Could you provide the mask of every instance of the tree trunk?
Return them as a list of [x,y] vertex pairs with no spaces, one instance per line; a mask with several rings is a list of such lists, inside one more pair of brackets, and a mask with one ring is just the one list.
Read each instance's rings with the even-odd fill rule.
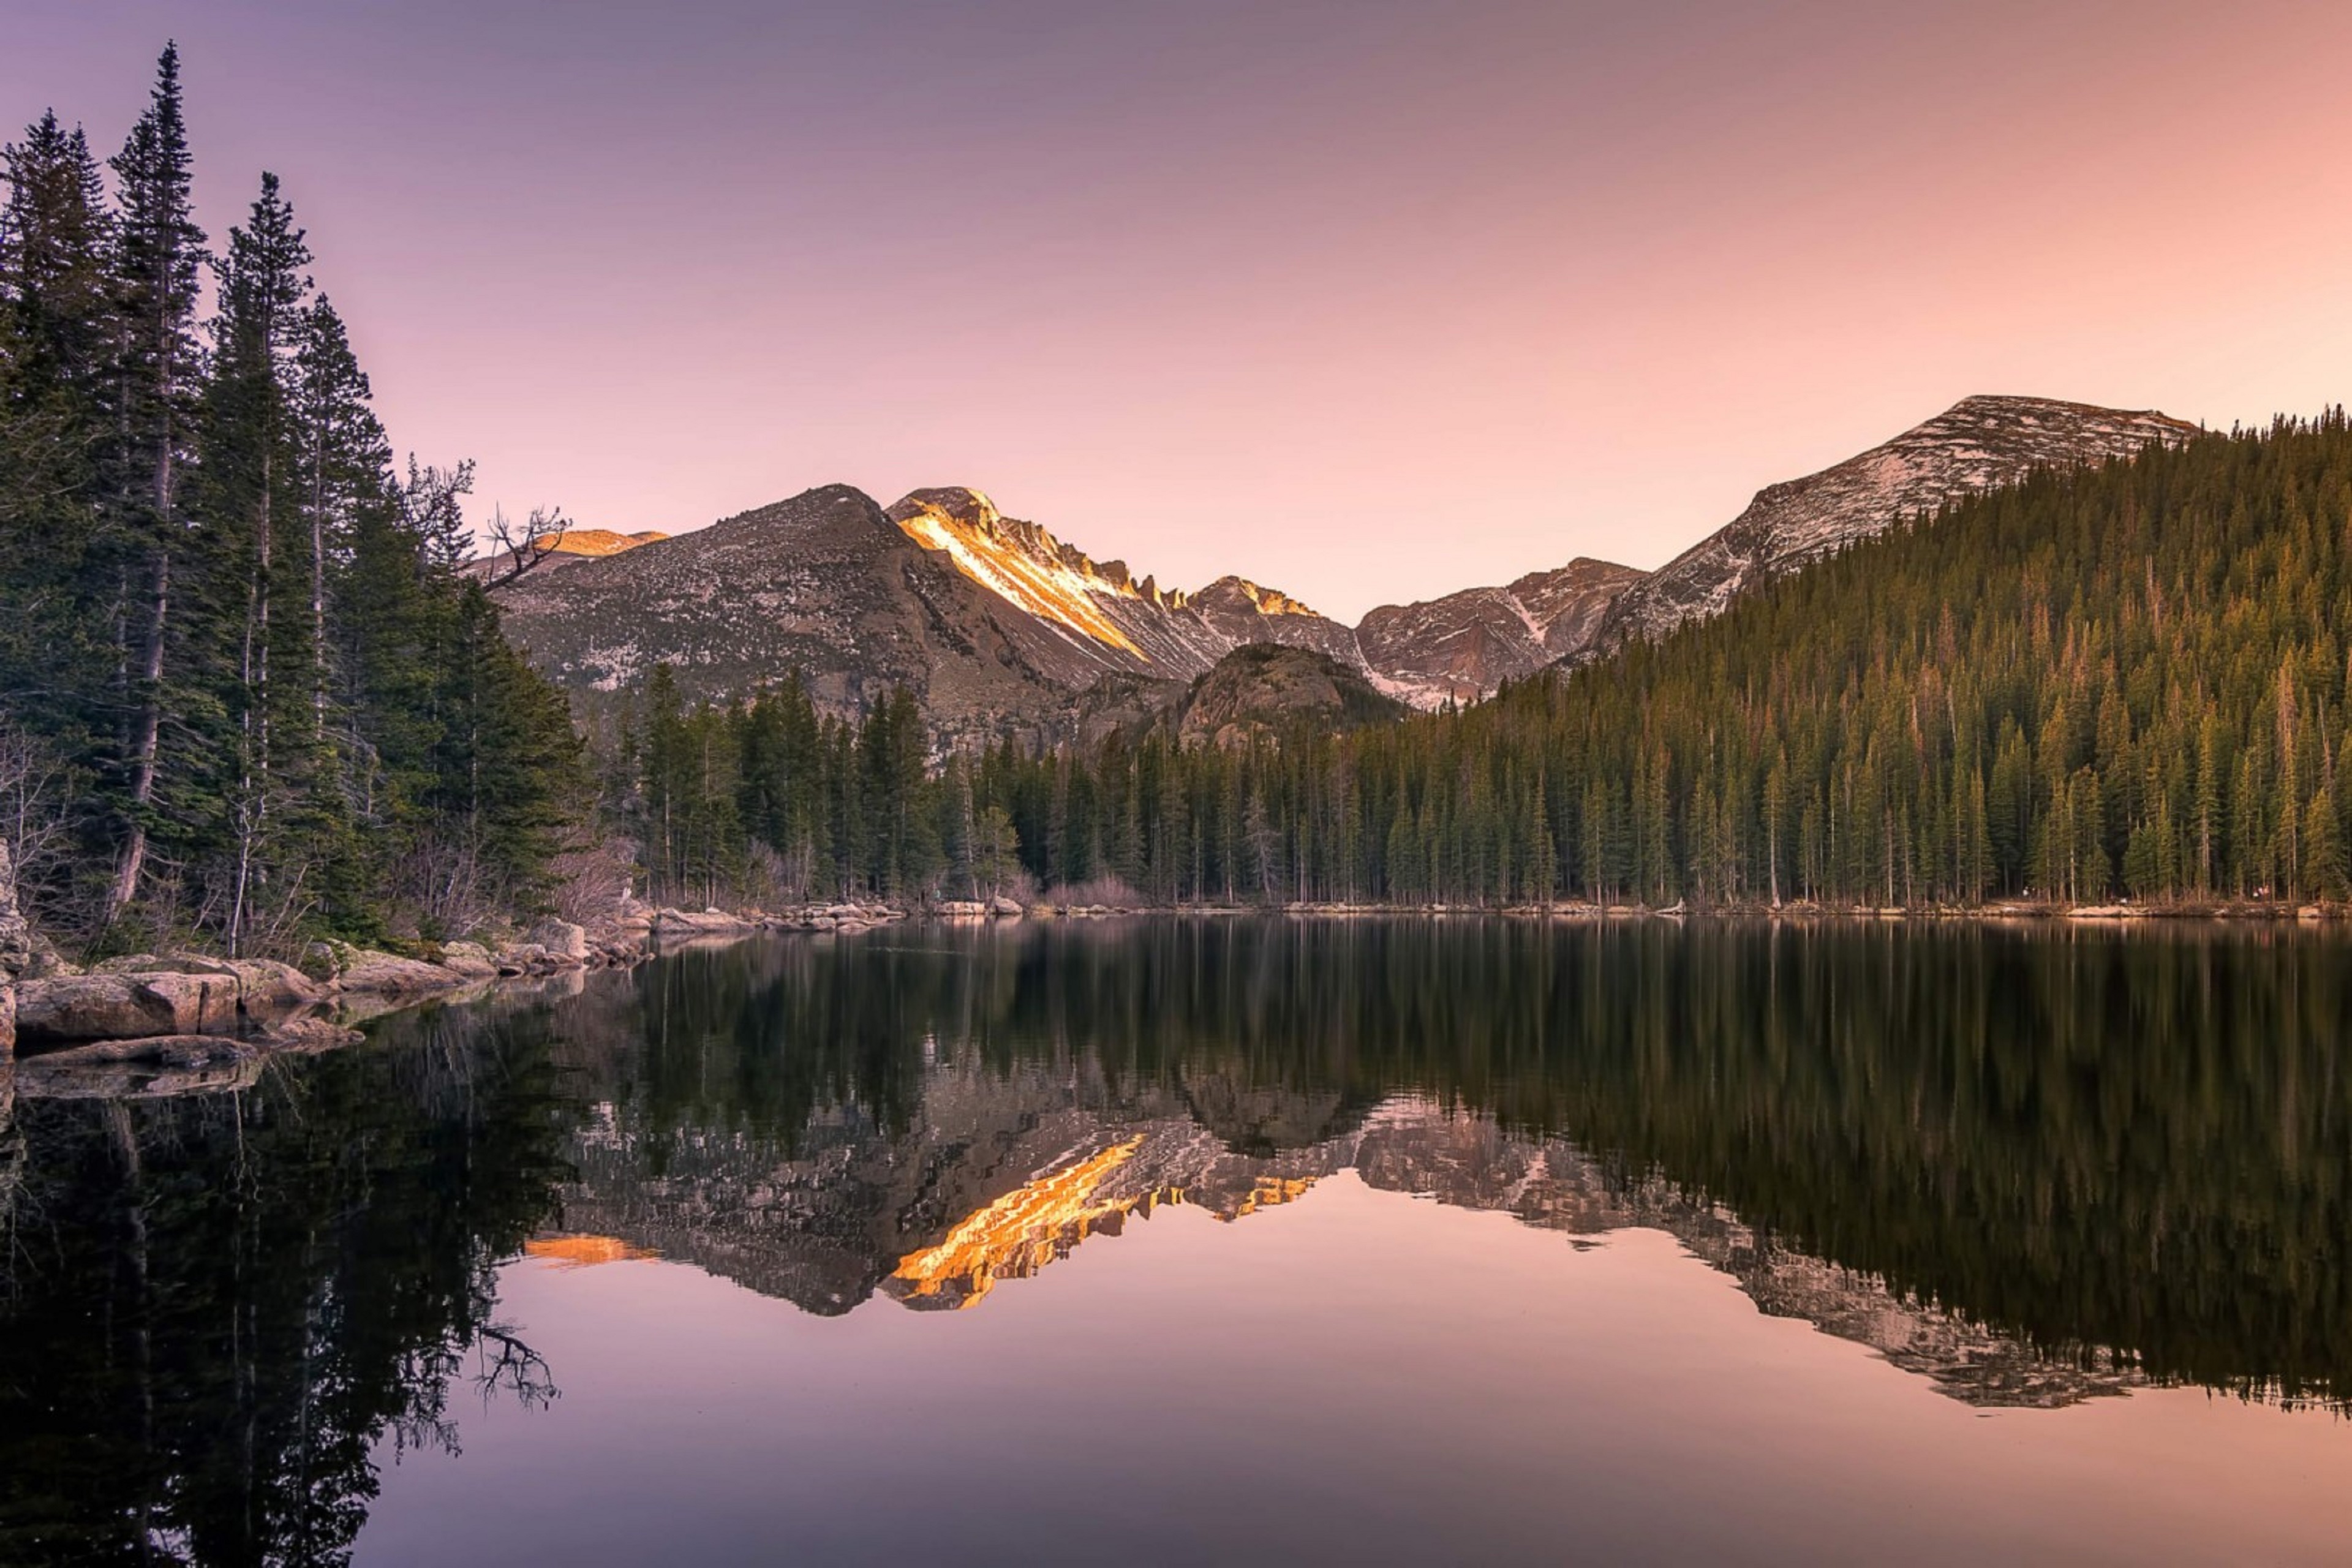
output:
[[[170,554],[167,547],[158,545],[152,564],[152,589],[145,644],[142,651],[140,699],[131,735],[130,795],[132,815],[121,849],[106,907],[108,921],[117,919],[137,897],[147,850],[147,831],[142,814],[153,799],[162,711],[161,687],[170,598]],[[168,477],[158,481],[168,485]]]

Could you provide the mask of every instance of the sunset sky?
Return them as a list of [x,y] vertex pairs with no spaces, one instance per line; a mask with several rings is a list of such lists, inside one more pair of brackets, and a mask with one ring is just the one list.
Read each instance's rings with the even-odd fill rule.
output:
[[145,5],[0,0],[0,117],[15,129],[51,105],[110,153],[139,110],[163,40],[181,42],[204,222],[217,243],[271,168],[310,233],[317,278],[348,319],[398,449],[480,462],[479,508],[557,503],[583,526],[677,531],[835,479],[888,501],[916,486],[969,483],[1091,552],[1186,586],[1236,570],[1342,616],[1593,554],[1653,566],[1736,513],[1757,486],[1825,466],[1977,392],[2027,393],[2165,411],[2221,426],[2318,409],[2352,391],[2352,6],[2337,4],[1643,4],[1043,0],[752,4]]

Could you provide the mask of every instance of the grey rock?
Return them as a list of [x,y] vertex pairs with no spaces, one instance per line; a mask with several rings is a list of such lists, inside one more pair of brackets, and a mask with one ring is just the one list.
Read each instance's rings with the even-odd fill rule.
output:
[[[423,994],[455,985],[461,977],[446,968],[375,950],[363,949],[339,942],[314,944],[314,951],[323,947],[332,968],[334,985],[341,992],[391,996]],[[307,961],[303,972],[316,974]]]
[[113,1040],[201,1034],[237,1025],[237,984],[233,976],[157,973],[135,974],[100,973],[27,982],[18,988],[16,1027],[21,1041],[44,1044]]
[[460,941],[442,944],[440,964],[454,973],[469,980],[488,978],[499,973],[499,965],[489,951],[480,943],[468,941]]
[[588,954],[587,933],[582,926],[562,920],[551,918],[541,921],[530,929],[524,940],[541,948],[551,957],[576,962],[583,962]]

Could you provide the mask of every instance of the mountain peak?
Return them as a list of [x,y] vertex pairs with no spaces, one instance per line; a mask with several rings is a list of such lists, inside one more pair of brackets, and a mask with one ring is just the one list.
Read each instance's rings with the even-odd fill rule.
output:
[[1713,616],[1751,585],[1971,496],[2020,481],[2037,469],[2074,468],[2135,457],[2153,444],[2177,445],[2199,435],[2199,426],[2153,410],[2121,410],[2067,401],[2011,395],[1975,395],[1876,447],[1813,474],[1764,487],[1740,516],[1624,593],[1611,608],[1587,652],[1593,657],[1612,651],[1630,637],[1654,638],[1685,621]]
[[928,487],[913,490],[889,509],[895,521],[901,511],[921,510],[963,526],[984,531],[992,530],[1003,521],[1003,514],[985,492],[966,486]]
[[1974,421],[2012,419],[2048,419],[2074,423],[2147,422],[2186,433],[2195,431],[2198,426],[2152,409],[2125,410],[2076,402],[2025,395],[1978,394],[1964,397],[1927,424],[1931,425],[1948,421]]
[[1318,616],[1318,612],[1278,589],[1268,588],[1234,574],[1220,577],[1189,598],[1195,605],[1206,602],[1239,607],[1244,605],[1260,616],[1287,615]]

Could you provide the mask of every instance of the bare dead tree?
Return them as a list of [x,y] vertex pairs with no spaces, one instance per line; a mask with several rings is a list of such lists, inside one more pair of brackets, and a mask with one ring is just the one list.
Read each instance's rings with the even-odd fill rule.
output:
[[501,510],[494,510],[488,526],[494,548],[489,559],[488,582],[493,587],[511,582],[542,563],[547,557],[555,553],[572,525],[557,507],[534,507],[520,525],[510,521]]
[[69,852],[69,823],[66,805],[66,769],[31,737],[0,722],[0,837],[11,842],[18,872],[38,879],[57,858]]

